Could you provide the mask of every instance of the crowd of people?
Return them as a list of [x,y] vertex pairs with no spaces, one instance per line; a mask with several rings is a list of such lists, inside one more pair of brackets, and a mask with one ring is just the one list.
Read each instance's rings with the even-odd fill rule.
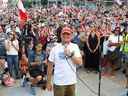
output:
[[[49,91],[51,88],[50,84],[51,80],[52,71],[54,68],[54,80],[55,96],[64,96],[64,91],[70,90],[70,95],[68,94],[65,96],[75,96],[73,91],[75,86],[74,85],[76,82],[76,78],[74,72],[76,72],[74,64],[78,65],[83,64],[83,65],[87,72],[93,72],[98,73],[96,72],[102,71],[102,75],[108,74],[108,72],[110,76],[115,76],[116,69],[120,68],[124,68],[126,73],[127,81],[127,88],[128,86],[128,41],[128,7],[124,5],[125,6],[121,6],[115,5],[108,9],[103,7],[94,9],[80,8],[72,6],[60,6],[55,5],[46,8],[42,7],[36,7],[27,9],[28,14],[28,18],[27,22],[19,22],[18,14],[18,10],[15,8],[5,9],[0,16],[0,73],[0,77],[3,81],[7,78],[11,77],[11,81],[14,83],[15,79],[19,79],[25,76],[24,81],[30,81],[32,82],[31,86],[32,88],[38,83],[42,80],[48,83],[48,87]],[[67,50],[67,43],[72,47]],[[63,58],[70,58],[69,61],[64,61],[60,59],[68,60]],[[61,87],[63,85],[73,85],[71,86]],[[67,62],[71,63],[71,66],[68,66],[68,63],[64,63]],[[102,70],[98,69],[101,64]],[[46,80],[45,76],[48,76],[48,81]],[[6,85],[9,83],[2,82]],[[82,56],[83,63],[82,64],[81,57]],[[62,55],[64,51],[65,56]],[[71,40],[71,46],[69,43]],[[46,71],[48,66],[48,72]],[[52,68],[51,65],[55,66]],[[1,74],[6,74],[5,76]],[[7,77],[7,73],[9,76]],[[60,89],[60,91],[56,90]]]

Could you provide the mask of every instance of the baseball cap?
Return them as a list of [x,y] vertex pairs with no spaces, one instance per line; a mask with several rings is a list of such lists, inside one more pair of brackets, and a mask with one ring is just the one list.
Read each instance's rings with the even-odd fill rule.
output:
[[65,26],[62,30],[62,34],[66,33],[71,34],[73,33],[71,32],[73,32],[71,28],[66,26],[66,28]]

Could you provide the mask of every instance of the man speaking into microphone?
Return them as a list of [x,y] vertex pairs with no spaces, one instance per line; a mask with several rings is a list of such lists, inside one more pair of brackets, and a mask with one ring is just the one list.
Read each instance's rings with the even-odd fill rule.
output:
[[[52,49],[49,56],[48,61],[48,73],[47,71],[48,77],[47,86],[47,90],[50,91],[53,89],[54,93],[54,96],[75,96],[75,85],[77,82],[76,69],[76,65],[82,64],[82,57],[80,53],[80,50],[77,44],[71,43],[73,33],[71,28],[67,26],[65,26],[62,28],[61,35],[61,43],[58,44],[54,47]],[[52,85],[52,78],[53,66],[54,66],[53,83]]]

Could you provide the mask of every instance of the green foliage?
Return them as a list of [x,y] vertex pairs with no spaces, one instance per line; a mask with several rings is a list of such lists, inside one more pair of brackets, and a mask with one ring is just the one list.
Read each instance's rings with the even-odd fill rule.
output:
[[32,4],[32,0],[25,0],[23,3],[25,8],[30,8]]
[[41,4],[43,5],[47,5],[48,4],[48,0],[41,0]]
[[114,5],[113,4],[113,0],[106,0],[105,5],[108,6]]

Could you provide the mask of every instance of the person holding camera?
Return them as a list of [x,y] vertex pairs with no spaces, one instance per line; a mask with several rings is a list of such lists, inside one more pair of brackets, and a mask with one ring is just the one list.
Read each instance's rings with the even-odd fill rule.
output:
[[10,74],[13,78],[18,79],[19,77],[19,68],[18,61],[19,63],[18,58],[19,44],[19,43],[16,37],[16,33],[15,32],[11,32],[7,35],[9,35],[9,37],[6,41],[5,39],[5,46],[6,50],[7,58],[8,65]]

